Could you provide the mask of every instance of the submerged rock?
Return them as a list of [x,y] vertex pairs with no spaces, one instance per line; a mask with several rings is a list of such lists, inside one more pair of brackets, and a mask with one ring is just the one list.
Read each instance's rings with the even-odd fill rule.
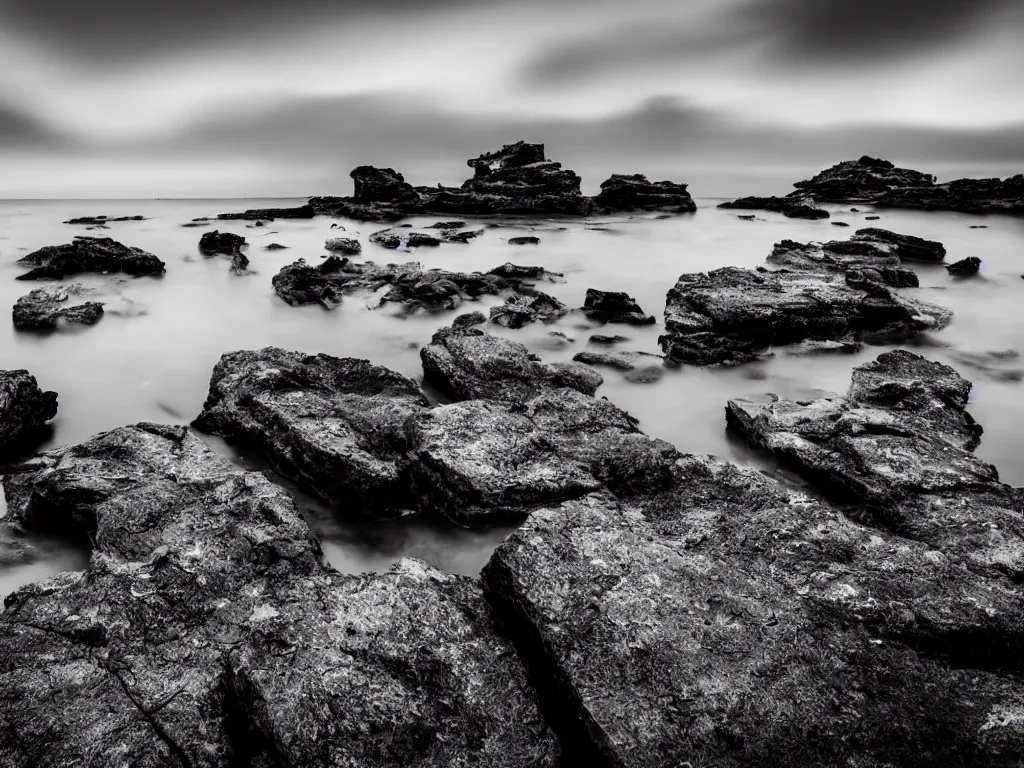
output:
[[362,250],[361,245],[359,241],[351,238],[330,238],[326,240],[325,249],[333,253],[340,253],[344,255],[359,255]]
[[399,274],[422,271],[421,265],[416,262],[401,264],[378,265],[372,262],[355,263],[346,258],[331,256],[315,266],[311,266],[302,259],[284,267],[273,277],[272,282],[276,294],[289,304],[295,306],[318,303],[328,309],[332,309],[340,304],[344,295],[359,290],[375,291],[395,281]]
[[781,346],[809,339],[880,342],[910,338],[923,331],[942,329],[952,318],[948,310],[895,294],[875,281],[865,280],[855,287],[840,276],[803,272],[762,273],[728,266],[708,273],[684,274],[668,294],[665,315],[666,332],[660,339],[663,349],[672,360],[703,365],[737,364],[753,360],[772,346]]
[[585,350],[575,354],[572,360],[594,366],[606,366],[625,371],[632,371],[639,368],[645,368],[653,366],[659,367],[664,359],[659,355],[636,351],[619,351],[612,353],[593,352]]
[[590,288],[586,293],[584,305],[580,310],[590,319],[605,323],[620,323],[638,325],[647,325],[656,323],[655,317],[646,315],[633,298],[623,292],[602,291]]
[[540,291],[536,291],[530,295],[519,294],[509,297],[503,305],[490,308],[490,321],[508,328],[515,329],[521,328],[530,323],[537,321],[548,323],[556,321],[568,313],[569,309],[566,305],[556,298]]
[[589,341],[592,343],[604,345],[612,345],[629,340],[629,337],[618,335],[612,335],[594,334],[589,337]]
[[971,256],[946,266],[946,269],[950,274],[960,276],[968,276],[977,274],[981,266],[981,259],[975,256]]
[[277,243],[271,243],[264,247],[264,250],[274,251],[287,249],[290,247]]
[[756,197],[750,196],[718,204],[718,208],[731,209],[762,210],[781,213],[788,218],[819,219],[831,218],[829,212],[813,206],[806,197]]
[[804,244],[789,240],[784,240],[776,244],[772,252],[767,258],[768,263],[791,269],[824,272],[846,272],[855,271],[861,279],[873,280],[892,287],[917,287],[919,283],[917,276],[913,271],[901,268],[901,262],[895,246],[865,238],[856,237],[852,240]]
[[107,273],[114,272],[136,275],[159,275],[164,272],[165,264],[154,255],[137,248],[126,246],[110,238],[77,236],[72,243],[59,246],[48,246],[22,257],[17,263],[24,266],[34,267],[30,271],[15,278],[21,280],[48,279],[89,272]]
[[514,650],[501,635],[475,580],[443,574],[418,561],[404,560],[386,574],[342,575],[325,565],[322,551],[289,496],[258,473],[242,472],[215,456],[184,428],[144,424],[107,432],[79,446],[48,452],[3,477],[12,516],[27,528],[78,532],[96,544],[86,572],[65,574],[10,594],[0,621],[0,730],[18,736],[0,741],[0,762],[12,765],[299,765],[321,768],[340,765],[447,766],[458,763],[502,766],[557,765],[558,746],[541,718]]
[[237,220],[272,221],[276,219],[306,219],[313,218],[316,214],[314,207],[308,204],[302,206],[286,208],[276,208],[250,209],[241,213],[222,213],[216,217],[221,220]]
[[474,311],[457,316],[452,322],[452,327],[469,327],[486,323],[488,318],[482,312]]
[[208,398],[194,423],[198,429],[256,449],[277,471],[315,493],[348,517],[393,517],[415,507],[415,499],[409,496],[402,425],[408,416],[428,406],[416,383],[394,372],[357,359],[303,354],[270,347],[261,350],[232,352],[223,356],[213,371]]
[[602,377],[582,364],[545,364],[523,344],[467,327],[453,327],[437,330],[429,344],[420,351],[426,381],[452,400],[467,400],[484,398],[517,402],[527,401],[553,388],[568,387],[592,396],[603,381]]
[[539,245],[541,241],[539,237],[533,236],[519,236],[515,237],[509,238],[508,243],[510,245]]
[[241,275],[247,272],[250,262],[247,256],[240,251],[235,251],[232,255],[232,261],[231,270],[233,274]]
[[373,233],[369,237],[370,242],[389,249],[401,249],[421,247],[435,247],[441,244],[441,239],[433,235],[403,230],[388,229]]
[[0,370],[0,453],[6,453],[16,448],[45,426],[45,423],[54,417],[57,411],[57,392],[40,390],[36,379],[27,370]]
[[669,181],[651,182],[642,174],[628,175],[615,174],[601,184],[601,191],[594,199],[595,208],[600,212],[633,211],[642,211],[684,213],[696,211],[696,205],[687,190],[687,185],[674,183]]
[[203,234],[199,242],[199,250],[203,253],[208,255],[217,253],[229,255],[239,251],[242,246],[246,245],[246,241],[244,237],[236,234],[214,230]]
[[103,314],[103,304],[92,301],[68,307],[69,297],[80,294],[82,287],[79,283],[67,286],[37,289],[18,299],[12,312],[14,328],[21,330],[54,330],[62,323],[77,323],[85,325],[92,325],[99,321]]
[[458,230],[467,226],[467,222],[459,220],[452,220],[448,221],[439,221],[424,228],[430,229],[453,230]]
[[103,214],[98,216],[89,216],[74,218],[63,222],[64,224],[77,225],[97,225],[102,226],[112,222],[141,221],[146,220],[144,216],[140,215],[116,217],[110,217]]

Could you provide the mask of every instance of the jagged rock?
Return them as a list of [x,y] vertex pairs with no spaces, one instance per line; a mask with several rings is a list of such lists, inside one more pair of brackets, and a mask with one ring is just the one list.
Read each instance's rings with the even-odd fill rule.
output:
[[884,160],[864,156],[856,161],[845,161],[828,168],[809,180],[795,183],[797,194],[811,195],[816,201],[835,202],[872,202],[888,191],[907,187],[930,186],[936,181],[934,176],[907,169],[899,168]]
[[668,294],[665,315],[666,333],[659,339],[669,359],[702,365],[735,364],[751,361],[771,347],[791,344],[810,339],[877,342],[912,337],[923,331],[942,329],[952,317],[948,310],[891,293],[883,284],[865,280],[862,287],[849,286],[843,277],[806,272],[761,273],[732,266],[707,273],[684,274]]
[[613,174],[610,178],[601,184],[601,192],[593,199],[596,209],[603,212],[630,211],[642,211],[683,213],[696,211],[696,205],[687,190],[687,185],[674,183],[669,181],[651,182],[642,174],[626,175]]
[[947,183],[891,190],[874,201],[878,207],[905,208],[928,210],[945,210],[972,213],[1006,213],[1017,214],[1024,213],[1024,175],[1020,174],[1003,180],[997,178],[983,179],[959,179]]
[[80,294],[82,290],[81,284],[73,284],[68,286],[36,289],[18,299],[14,306],[12,314],[14,327],[20,330],[53,330],[63,323],[95,324],[103,315],[103,303],[89,301],[83,304],[72,306],[67,305],[71,296]]
[[361,245],[359,241],[351,238],[328,238],[325,244],[325,249],[333,253],[340,253],[344,255],[359,255],[362,250]]
[[637,325],[647,325],[656,323],[655,317],[645,315],[634,299],[624,292],[615,292],[603,291],[592,288],[587,290],[584,305],[580,310],[590,319],[605,323],[621,323]]
[[390,168],[377,168],[370,166],[359,166],[352,171],[350,175],[354,182],[354,200],[361,203],[398,203],[418,200],[418,196],[414,188],[406,182],[402,174]]
[[388,249],[426,247],[435,247],[441,245],[441,239],[435,236],[423,233],[403,231],[397,231],[390,229],[373,233],[369,237],[369,241]]
[[784,240],[776,244],[772,252],[767,258],[768,263],[791,269],[824,272],[843,272],[856,271],[862,279],[873,279],[891,287],[916,287],[920,284],[914,271],[901,268],[896,246],[856,236],[852,240],[805,244],[789,240]]
[[309,265],[302,259],[284,267],[273,277],[272,282],[276,294],[289,304],[294,306],[318,303],[329,310],[340,304],[344,295],[359,290],[374,291],[395,281],[400,274],[421,272],[421,265],[416,262],[381,266],[371,262],[357,264],[346,258],[331,256],[314,267]]
[[941,261],[945,258],[946,250],[942,243],[913,236],[899,234],[880,228],[864,228],[856,231],[852,240],[866,241],[894,245],[896,255],[903,261],[915,261],[932,263]]
[[519,236],[515,237],[509,238],[508,243],[510,245],[538,245],[541,241],[539,237],[533,236]]
[[457,316],[452,322],[452,327],[458,328],[465,327],[469,327],[486,323],[488,318],[482,312],[474,311]]
[[43,429],[46,423],[57,414],[57,392],[40,390],[36,379],[27,370],[0,370],[0,453],[7,453],[17,448],[35,433]]
[[141,221],[146,220],[144,216],[140,215],[116,217],[109,217],[105,215],[89,216],[73,218],[62,223],[76,225],[96,225],[103,226],[111,222]]
[[677,453],[670,444],[644,436],[633,418],[607,401],[567,388],[546,391],[525,403],[475,399],[434,408],[407,422],[407,434],[414,460],[412,469],[415,491],[424,509],[466,525],[521,519],[534,507],[578,497],[605,486],[628,497],[631,493],[653,493],[663,486]]
[[222,213],[216,217],[221,220],[237,220],[272,221],[276,219],[311,219],[317,214],[313,206],[308,204],[302,206],[286,208],[274,208],[250,209],[240,213]]
[[428,406],[416,383],[394,372],[357,359],[303,354],[270,347],[261,350],[233,352],[222,356],[212,374],[209,394],[195,427],[253,448],[283,475],[298,482],[348,516],[393,517],[415,507],[415,499],[409,496],[402,424],[407,417]]
[[652,366],[660,367],[663,359],[660,355],[636,351],[620,351],[612,353],[603,353],[584,350],[575,355],[572,360],[594,366],[606,366],[625,371],[631,371]]
[[77,236],[72,243],[58,246],[48,246],[27,255],[18,260],[18,264],[35,268],[15,279],[26,280],[60,278],[71,275],[88,272],[116,272],[137,275],[161,275],[164,271],[165,264],[154,255],[137,248],[126,246],[109,238]]
[[1016,765],[1024,742],[1024,726],[1014,717],[1021,695],[1018,654],[1022,644],[1021,586],[1008,580],[978,579],[944,551],[847,519],[835,509],[785,489],[756,472],[703,456],[684,456],[675,463],[672,491],[624,503],[606,494],[595,494],[538,510],[497,549],[483,573],[485,585],[528,664],[547,717],[580,764],[627,766],[713,765],[718,766],[831,766]]
[[868,215],[870,216],[865,216],[865,220],[871,221],[872,220],[879,220],[881,217],[877,215]]
[[264,247],[264,250],[274,251],[287,249],[290,247],[280,244],[276,243],[272,243]]
[[506,263],[489,271],[488,274],[504,278],[510,280],[533,280],[537,279],[554,280],[564,277],[562,273],[549,272],[544,268],[540,266],[520,265],[516,265],[510,262]]
[[975,256],[971,256],[946,266],[946,270],[952,275],[963,276],[975,275],[979,272],[981,265],[981,259]]
[[426,381],[452,400],[467,400],[484,398],[517,402],[527,401],[552,388],[567,387],[592,396],[604,379],[586,366],[578,364],[545,364],[523,344],[485,333],[479,329],[451,327],[438,330],[433,336],[431,342],[420,351]]
[[246,245],[246,241],[244,237],[236,234],[214,230],[203,234],[199,242],[199,250],[203,253],[208,255],[220,253],[230,255],[238,251],[242,246]]
[[813,206],[806,197],[758,197],[750,196],[719,204],[717,208],[731,209],[762,210],[781,213],[788,218],[819,219],[831,218],[829,212]]
[[548,323],[556,321],[568,313],[569,308],[557,298],[536,290],[531,296],[517,294],[508,298],[504,304],[496,307],[492,307],[490,311],[490,321],[511,329],[521,328],[530,323],[537,321]]
[[555,766],[559,751],[537,710],[516,654],[498,632],[491,611],[474,579],[443,574],[418,561],[404,560],[387,573],[348,577],[331,569],[289,495],[257,473],[242,472],[215,456],[184,428],[144,424],[105,433],[81,445],[53,451],[23,465],[3,478],[11,515],[28,528],[78,532],[96,545],[86,572],[65,574],[10,594],[0,624],[0,733],[0,763],[7,765],[257,766],[424,765]]

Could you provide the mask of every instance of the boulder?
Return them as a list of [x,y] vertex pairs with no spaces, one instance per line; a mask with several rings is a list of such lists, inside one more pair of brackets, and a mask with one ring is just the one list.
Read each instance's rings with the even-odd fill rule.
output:
[[0,624],[0,732],[0,763],[7,765],[257,766],[420,765],[555,766],[559,747],[538,712],[523,670],[474,580],[441,573],[418,561],[404,560],[387,573],[347,577],[331,569],[291,498],[259,473],[243,472],[217,457],[184,428],[142,424],[105,433],[81,445],[49,452],[3,476],[11,515],[23,525],[42,530],[78,531],[96,547],[87,569],[18,590],[7,598]]
[[465,326],[439,329],[433,336],[431,343],[420,350],[425,380],[446,396],[454,400],[488,399],[521,402],[529,400],[553,388],[569,387],[591,396],[603,381],[602,377],[585,366],[578,364],[545,364],[523,344]]
[[79,295],[84,288],[80,283],[67,286],[36,289],[18,299],[14,306],[12,314],[14,327],[19,330],[55,330],[60,324],[73,323],[92,325],[98,322],[103,314],[103,303],[91,301],[68,307],[69,297]]
[[865,279],[851,286],[844,277],[802,271],[765,273],[728,266],[708,273],[684,274],[668,294],[665,315],[665,333],[659,340],[668,357],[676,361],[702,365],[737,364],[753,360],[773,346],[792,344],[808,339],[865,341],[874,343],[911,338],[924,331],[942,329],[953,317],[948,310],[895,294],[879,282]]
[[473,312],[465,313],[454,318],[452,322],[452,327],[458,328],[463,327],[469,327],[486,323],[488,318],[481,312],[475,311]]
[[15,278],[20,280],[57,279],[71,275],[89,272],[105,273],[112,272],[136,275],[161,275],[164,271],[165,264],[155,256],[140,249],[126,246],[109,238],[102,238],[78,236],[69,244],[58,246],[48,246],[22,257],[17,263],[24,266],[34,267],[30,271]]
[[981,265],[981,259],[975,256],[971,256],[946,266],[946,270],[952,275],[961,276],[968,276],[975,275],[979,272]]
[[0,454],[5,454],[17,449],[45,427],[46,422],[53,418],[57,411],[57,392],[40,390],[36,379],[27,370],[0,370]]
[[897,248],[889,244],[856,237],[852,240],[805,244],[789,240],[784,240],[775,244],[773,251],[767,258],[767,263],[793,270],[846,273],[854,270],[863,277],[874,279],[891,287],[916,287],[920,284],[914,271],[901,268],[901,261],[897,254]]
[[683,213],[696,212],[696,205],[687,190],[687,185],[674,183],[669,181],[651,182],[642,174],[626,175],[613,174],[610,178],[601,184],[601,192],[593,199],[597,212],[640,211]]
[[530,323],[537,321],[548,323],[556,321],[568,313],[569,309],[566,305],[556,298],[545,293],[537,291],[530,295],[517,294],[508,298],[504,304],[490,309],[490,321],[508,328],[515,329],[521,328]]
[[403,230],[388,229],[373,233],[369,237],[369,241],[382,247],[394,250],[420,247],[424,246],[435,247],[441,244],[441,239],[433,235]]
[[199,250],[203,253],[209,255],[218,253],[223,254],[230,255],[240,250],[242,246],[246,245],[246,241],[244,237],[236,234],[226,232],[222,233],[216,230],[203,233],[199,242]]
[[240,251],[235,251],[231,256],[232,261],[231,270],[232,274],[241,275],[247,272],[249,267],[250,262],[247,256]]
[[541,241],[539,237],[533,236],[518,236],[510,238],[509,237],[508,244],[516,246],[521,245],[539,245]]
[[327,239],[325,243],[325,249],[333,253],[339,253],[343,255],[350,256],[359,255],[362,249],[359,241],[351,238],[341,238],[337,237]]
[[590,288],[586,294],[584,305],[580,310],[590,319],[604,323],[621,323],[637,325],[647,325],[656,323],[655,317],[646,315],[638,305],[634,299],[624,292],[603,291]]
[[418,200],[418,196],[412,185],[407,183],[402,174],[390,168],[377,168],[370,166],[359,166],[350,173],[354,183],[354,192],[353,197],[355,201],[366,204],[375,203],[399,203]]
[[259,350],[228,353],[221,357],[212,374],[209,393],[202,412],[193,423],[198,428],[254,450],[276,470],[332,505],[339,513],[349,517],[396,517],[415,507],[415,499],[409,495],[403,422],[411,415],[427,407],[427,402],[416,383],[394,372],[357,359],[303,354],[270,347]]
[[442,240],[447,243],[456,243],[467,244],[472,240],[482,236],[484,232],[483,228],[478,230],[461,231],[449,230],[443,230],[440,232]]
[[856,231],[852,239],[856,241],[871,242],[893,246],[900,261],[914,261],[932,263],[941,261],[945,258],[946,250],[942,243],[913,236],[899,234],[880,228],[864,228]]
[[750,196],[719,204],[717,208],[729,209],[762,210],[781,213],[788,218],[819,219],[826,219],[831,217],[828,211],[814,207],[806,197],[756,197]]

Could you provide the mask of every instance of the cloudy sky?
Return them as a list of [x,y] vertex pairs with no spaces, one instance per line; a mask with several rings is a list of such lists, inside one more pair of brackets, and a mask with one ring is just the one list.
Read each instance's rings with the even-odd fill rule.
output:
[[591,191],[611,172],[637,172],[689,182],[697,196],[785,190],[784,185],[841,159],[872,153],[940,175],[1007,175],[1024,169],[1024,3],[1015,0],[327,0],[0,0],[0,197],[192,197],[348,194],[350,168],[365,163],[395,166],[415,183],[459,183],[468,173],[464,159],[520,138],[547,143],[549,156],[579,171]]

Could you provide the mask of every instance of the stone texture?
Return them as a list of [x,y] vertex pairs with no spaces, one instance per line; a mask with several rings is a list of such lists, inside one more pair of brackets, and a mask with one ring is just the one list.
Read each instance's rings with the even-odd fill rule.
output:
[[624,292],[604,291],[588,288],[586,293],[584,305],[581,309],[584,315],[593,320],[604,323],[620,323],[638,325],[647,325],[656,323],[654,316],[646,315],[633,298]]
[[18,299],[13,308],[12,317],[14,327],[19,330],[51,331],[63,324],[69,323],[92,325],[100,320],[103,314],[103,303],[90,301],[80,304],[69,306],[70,297],[79,295],[83,289],[80,283],[66,286],[36,289]]
[[601,191],[594,199],[595,209],[599,212],[639,211],[658,212],[685,213],[696,211],[696,205],[689,193],[686,184],[679,184],[668,181],[651,182],[642,174],[628,175],[613,174],[610,178],[601,184]]
[[57,411],[57,392],[41,390],[35,378],[27,370],[0,370],[0,454],[13,451],[44,427],[45,423],[54,417]]
[[155,256],[140,249],[126,246],[109,238],[101,238],[78,236],[72,243],[59,246],[48,246],[20,258],[17,263],[24,266],[33,267],[30,271],[15,278],[20,280],[51,279],[89,272],[106,273],[111,272],[135,275],[161,275],[164,271],[164,263]]

